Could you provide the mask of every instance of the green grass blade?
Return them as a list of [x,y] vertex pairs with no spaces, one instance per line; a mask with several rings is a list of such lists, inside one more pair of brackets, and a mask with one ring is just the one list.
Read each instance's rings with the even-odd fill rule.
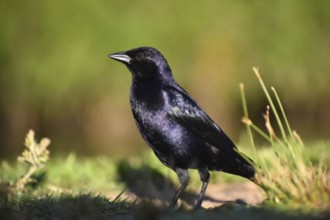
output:
[[291,138],[294,140],[294,138],[293,133],[287,118],[283,107],[279,97],[274,87],[271,87],[271,89],[273,92],[276,99],[281,112],[282,116],[284,119],[286,126]]
[[283,138],[285,141],[286,143],[287,141],[287,137],[281,121],[271,97],[261,77],[260,76],[258,68],[254,67],[253,66],[253,70],[264,92],[267,99],[274,114],[279,127]]
[[[242,83],[240,83],[240,91],[242,103],[244,116],[248,119],[248,112],[246,100],[244,88],[244,84]],[[247,123],[246,122],[246,126],[249,138],[250,138],[251,145],[255,155],[258,164],[259,161],[257,152],[255,146],[254,140],[251,129],[250,125]]]

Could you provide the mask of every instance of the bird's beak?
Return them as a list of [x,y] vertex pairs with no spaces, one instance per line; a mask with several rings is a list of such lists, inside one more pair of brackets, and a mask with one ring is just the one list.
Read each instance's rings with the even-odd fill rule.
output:
[[118,52],[120,53],[109,54],[108,57],[123,63],[126,64],[130,64],[130,61],[133,59],[124,53],[126,52]]

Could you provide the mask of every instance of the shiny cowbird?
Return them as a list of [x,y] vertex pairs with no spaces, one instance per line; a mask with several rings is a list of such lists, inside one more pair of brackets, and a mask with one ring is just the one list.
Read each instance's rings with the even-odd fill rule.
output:
[[187,186],[189,181],[189,176],[188,169],[197,169],[203,184],[195,206],[196,209],[200,208],[203,200],[204,195],[210,179],[209,171],[221,171],[241,176],[253,180],[256,172],[251,159],[240,153],[236,147],[230,139],[224,132],[174,79],[171,69],[163,55],[157,49],[150,47],[141,47],[122,52],[115,53],[108,56],[126,65],[132,74],[132,83],[130,91],[130,101],[132,112],[138,128],[143,138],[153,150],[155,154],[162,163],[176,172],[180,182],[181,186],[172,199],[170,206],[175,207],[178,199]]

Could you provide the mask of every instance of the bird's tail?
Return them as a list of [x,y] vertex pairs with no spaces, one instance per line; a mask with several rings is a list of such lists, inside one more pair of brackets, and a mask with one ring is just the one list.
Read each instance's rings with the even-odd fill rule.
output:
[[254,182],[256,174],[255,164],[254,161],[245,155],[243,153],[239,152],[237,148],[232,149],[234,150],[232,157],[231,156],[228,162],[228,164],[230,166],[226,166],[223,170],[225,172],[226,172],[244,177],[249,179]]

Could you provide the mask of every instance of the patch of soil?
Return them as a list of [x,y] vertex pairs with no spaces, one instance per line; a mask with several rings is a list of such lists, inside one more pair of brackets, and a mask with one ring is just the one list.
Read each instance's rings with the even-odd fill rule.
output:
[[215,184],[210,184],[206,192],[206,197],[213,198],[212,200],[206,198],[203,203],[203,208],[211,208],[219,206],[228,203],[236,203],[254,205],[260,204],[265,198],[265,194],[263,192],[258,186],[251,182],[242,182],[244,183],[239,183],[221,184],[223,185]]
[[[231,204],[256,205],[261,203],[265,199],[265,195],[261,189],[256,185],[251,182],[241,182],[239,183],[215,184],[210,183],[207,189],[205,197],[202,205],[204,209],[205,208],[213,208],[221,206],[225,204]],[[126,198],[131,201],[138,201],[136,202],[146,201],[154,203],[156,205],[163,206],[167,206],[174,195],[176,190],[173,186],[168,186],[161,189],[158,188],[153,184],[146,181],[142,186],[138,187],[138,183],[134,189],[128,189],[122,194],[121,198]],[[183,194],[179,200],[179,204],[183,204],[185,206],[193,206],[197,198],[200,189],[199,188],[194,191],[187,191]],[[111,193],[107,195],[112,198],[115,198],[118,194]]]

